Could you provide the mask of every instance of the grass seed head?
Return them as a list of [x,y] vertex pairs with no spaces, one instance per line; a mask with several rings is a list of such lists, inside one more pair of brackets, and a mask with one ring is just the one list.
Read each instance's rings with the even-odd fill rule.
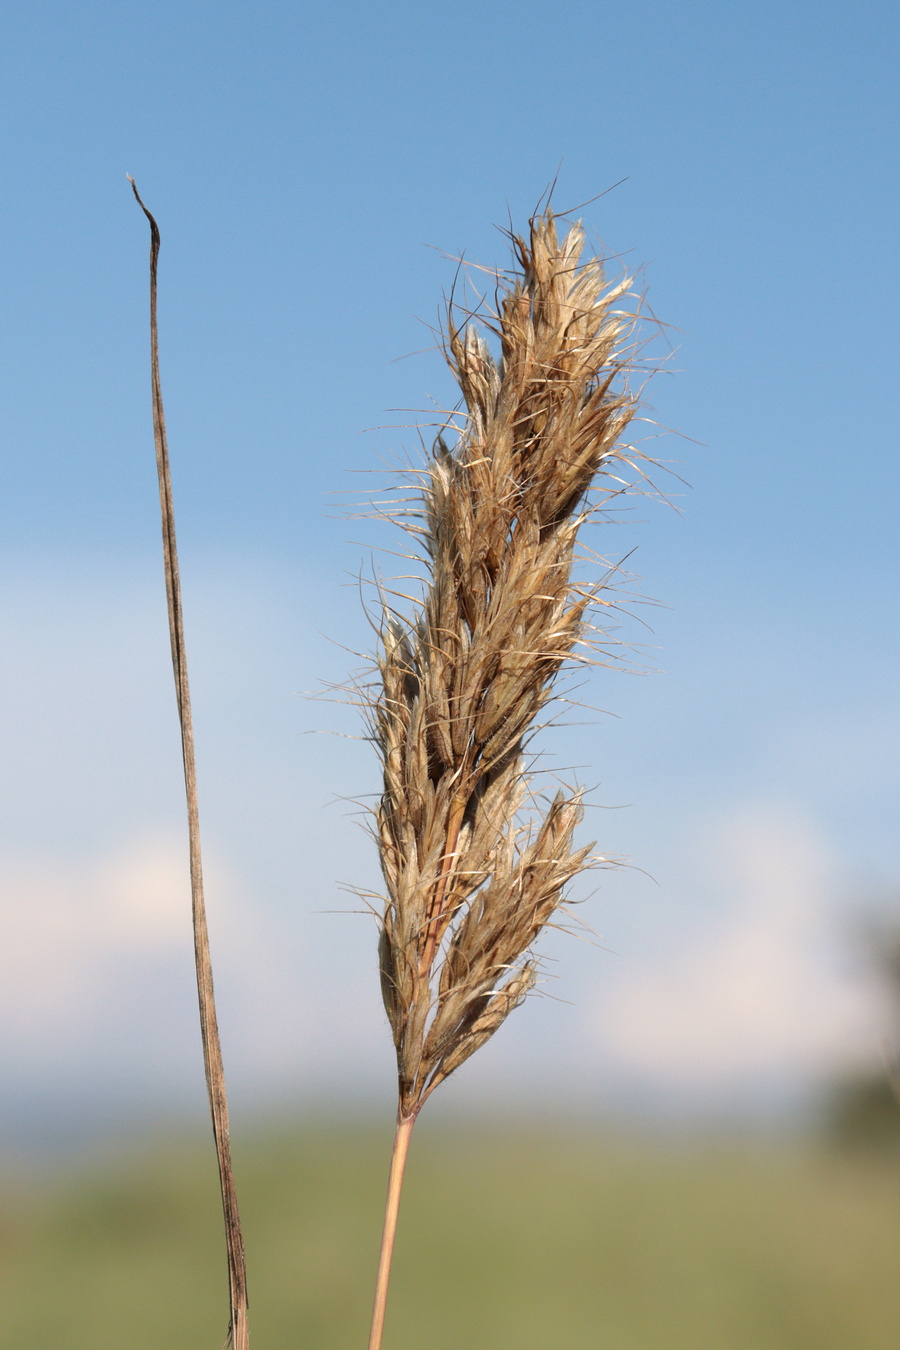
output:
[[529,792],[524,748],[566,662],[590,660],[589,611],[605,604],[608,578],[586,585],[573,581],[577,533],[584,520],[628,487],[623,436],[638,406],[626,383],[635,318],[620,307],[630,294],[630,277],[610,287],[598,257],[582,262],[584,231],[576,224],[560,240],[552,212],[533,219],[528,239],[513,237],[517,266],[513,279],[499,279],[497,304],[486,325],[499,341],[499,360],[472,319],[460,324],[452,304],[447,315],[444,349],[466,405],[463,426],[452,446],[440,435],[419,481],[420,513],[405,526],[422,546],[427,574],[424,596],[407,616],[386,612],[378,659],[380,683],[369,710],[383,765],[383,791],[377,813],[377,832],[386,891],[380,942],[382,991],[398,1054],[401,1116],[414,1116],[435,1087],[489,1039],[535,984],[534,942],[560,906],[567,884],[589,865],[590,847],[575,847],[574,834],[582,816],[581,790],[560,790],[539,819],[523,824],[522,809]]

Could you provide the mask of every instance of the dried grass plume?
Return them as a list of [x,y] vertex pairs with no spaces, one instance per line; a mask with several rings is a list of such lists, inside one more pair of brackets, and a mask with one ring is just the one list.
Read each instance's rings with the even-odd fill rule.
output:
[[427,562],[424,601],[405,617],[386,604],[378,666],[381,686],[371,705],[372,725],[383,764],[383,792],[377,812],[378,843],[387,895],[380,940],[382,991],[397,1050],[401,1117],[415,1116],[433,1089],[490,1038],[536,982],[533,944],[562,901],[567,884],[589,864],[591,846],[576,847],[572,839],[582,816],[581,791],[558,791],[541,819],[521,822],[528,791],[525,746],[567,661],[589,661],[597,634],[589,618],[605,600],[609,573],[590,585],[573,581],[576,541],[580,525],[624,490],[623,461],[635,462],[623,439],[637,406],[625,377],[632,355],[634,316],[621,306],[630,294],[630,277],[608,287],[601,260],[582,261],[584,230],[577,224],[560,240],[550,212],[532,220],[529,240],[513,237],[518,274],[500,283],[498,304],[487,325],[499,341],[498,361],[473,321],[459,328],[452,303],[447,314],[446,353],[466,406],[461,430],[453,446],[441,435],[420,481],[420,510],[402,520]]
[[[496,304],[480,325],[448,306],[443,346],[465,404],[461,415],[450,415],[423,470],[415,470],[413,496],[392,513],[414,541],[426,573],[422,597],[403,613],[384,590],[377,683],[366,704],[383,767],[383,789],[375,818],[385,890],[380,937],[381,988],[397,1051],[399,1109],[369,1348],[379,1350],[402,1179],[413,1123],[431,1092],[491,1037],[536,984],[535,941],[557,912],[571,880],[590,865],[592,845],[576,845],[574,835],[583,815],[581,789],[561,789],[540,813],[530,791],[526,747],[567,664],[595,660],[604,633],[591,620],[608,604],[615,567],[582,584],[573,576],[579,527],[642,477],[625,435],[638,407],[627,378],[634,359],[636,312],[629,276],[609,286],[600,258],[583,259],[584,231],[576,224],[560,239],[550,210],[532,220],[528,239],[511,235],[517,267],[511,276],[496,275]],[[483,330],[500,346],[495,359]]]

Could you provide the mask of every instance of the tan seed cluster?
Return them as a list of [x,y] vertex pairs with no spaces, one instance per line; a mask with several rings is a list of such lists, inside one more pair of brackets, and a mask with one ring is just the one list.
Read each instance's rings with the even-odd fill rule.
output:
[[524,746],[564,664],[590,648],[588,613],[602,599],[603,582],[578,586],[572,576],[578,526],[598,507],[590,491],[599,484],[609,496],[622,491],[622,436],[637,407],[623,377],[633,318],[616,307],[628,293],[629,279],[609,288],[600,259],[581,262],[585,236],[577,225],[560,241],[552,213],[533,220],[529,239],[514,238],[517,266],[513,280],[503,282],[491,329],[500,342],[497,361],[472,322],[457,328],[452,307],[447,318],[446,351],[465,403],[466,419],[455,446],[439,437],[422,481],[421,523],[408,526],[423,544],[429,579],[424,599],[409,619],[386,616],[379,659],[381,687],[370,710],[385,777],[376,825],[387,894],[380,941],[382,989],[398,1055],[401,1118],[414,1117],[431,1091],[490,1037],[536,982],[533,943],[559,907],[567,884],[589,864],[590,849],[572,844],[582,812],[580,791],[559,791],[539,821],[523,825],[521,810],[528,790]]

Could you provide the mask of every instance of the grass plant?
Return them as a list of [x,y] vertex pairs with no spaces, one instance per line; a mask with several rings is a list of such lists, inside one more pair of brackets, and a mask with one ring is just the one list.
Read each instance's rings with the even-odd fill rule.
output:
[[[425,568],[424,594],[401,612],[396,593],[384,592],[376,689],[369,701],[370,723],[383,765],[383,790],[375,820],[386,894],[380,917],[381,987],[398,1057],[398,1110],[369,1349],[380,1348],[403,1175],[414,1122],[431,1093],[489,1039],[534,987],[539,974],[534,945],[545,925],[557,921],[568,883],[593,862],[590,847],[573,840],[582,816],[582,789],[563,785],[543,804],[532,790],[528,743],[555,695],[562,670],[601,657],[607,636],[592,620],[610,600],[616,569],[605,566],[586,583],[574,577],[579,529],[630,488],[636,453],[625,438],[638,404],[626,378],[634,359],[635,317],[629,276],[610,286],[600,258],[583,259],[584,231],[577,223],[560,238],[552,211],[533,217],[527,238],[510,234],[516,265],[512,275],[495,274],[496,304],[476,321],[449,304],[443,337],[445,353],[462,395],[462,415],[448,414],[429,458],[394,512]],[[495,360],[485,333],[500,346]]]

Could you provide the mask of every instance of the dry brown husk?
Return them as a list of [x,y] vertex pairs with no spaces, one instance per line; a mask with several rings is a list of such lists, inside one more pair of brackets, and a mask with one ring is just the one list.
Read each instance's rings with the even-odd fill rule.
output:
[[368,706],[385,776],[375,822],[386,891],[380,942],[382,991],[397,1050],[401,1118],[414,1116],[432,1090],[487,1041],[534,986],[537,976],[534,942],[559,909],[568,883],[591,863],[591,846],[575,846],[574,835],[583,813],[581,789],[562,787],[540,813],[523,820],[523,807],[534,804],[526,770],[526,742],[554,694],[558,674],[574,660],[590,660],[600,631],[589,621],[609,600],[610,573],[586,583],[572,579],[579,526],[626,489],[635,452],[623,440],[638,403],[627,384],[636,315],[629,311],[630,277],[610,287],[598,257],[581,262],[585,234],[577,224],[560,239],[550,212],[532,220],[528,239],[512,236],[517,266],[512,278],[498,278],[498,302],[485,327],[499,342],[498,360],[472,318],[459,325],[451,303],[444,333],[446,354],[466,407],[454,444],[442,432],[418,481],[419,512],[404,515],[404,527],[418,540],[428,573],[423,597],[405,617],[385,602],[378,664],[380,683]]

